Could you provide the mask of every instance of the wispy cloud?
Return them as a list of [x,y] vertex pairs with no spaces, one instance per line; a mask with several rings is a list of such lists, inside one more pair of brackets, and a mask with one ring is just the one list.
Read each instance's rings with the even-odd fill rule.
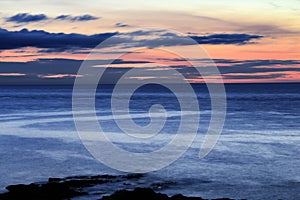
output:
[[129,25],[124,23],[117,23],[116,22],[115,27],[122,28],[129,27]]
[[44,14],[34,14],[24,13],[20,13],[18,14],[17,14],[13,16],[7,18],[6,21],[7,22],[24,23],[36,22],[46,20],[49,18]]
[[73,74],[49,74],[45,75],[38,75],[39,78],[48,79],[57,79],[68,78],[72,78],[81,77],[81,75]]
[[23,24],[36,22],[48,20],[60,20],[60,21],[64,20],[74,22],[79,22],[96,20],[100,18],[100,17],[95,16],[88,14],[80,15],[76,16],[68,15],[60,15],[56,17],[53,18],[48,16],[45,14],[38,14],[22,13],[18,13],[18,14],[8,17],[4,20],[7,22],[13,22],[19,24]]
[[256,80],[263,79],[272,79],[285,77],[287,74],[283,72],[258,72],[256,73],[230,73],[223,75],[223,78],[226,79],[231,79],[229,80],[236,79],[258,79]]
[[6,77],[13,77],[26,76],[26,74],[20,73],[0,73],[0,78],[1,76]]
[[96,20],[100,18],[98,17],[87,14],[84,15],[77,16],[65,15],[60,15],[55,18],[55,20],[67,20],[72,22],[79,21],[87,21]]
[[132,41],[132,46],[137,47],[145,47],[154,48],[162,46],[176,46],[189,45],[202,44],[221,45],[225,44],[226,45],[230,44],[237,45],[243,45],[247,44],[254,43],[253,40],[263,39],[263,36],[259,35],[249,34],[244,33],[238,34],[232,34],[232,33],[200,35],[189,35],[189,37],[180,35],[163,30],[154,30],[146,31],[141,30],[132,32],[124,34],[132,37],[141,36],[146,37],[151,35],[150,39],[144,39],[137,41]]

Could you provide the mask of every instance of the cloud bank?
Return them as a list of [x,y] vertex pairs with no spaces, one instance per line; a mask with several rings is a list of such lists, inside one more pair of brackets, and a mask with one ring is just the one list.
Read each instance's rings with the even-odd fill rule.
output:
[[29,47],[33,47],[45,49],[53,49],[59,52],[64,51],[70,49],[74,49],[78,48],[82,49],[87,48],[93,48],[100,43],[106,39],[116,34],[117,33],[103,33],[91,35],[75,34],[76,33],[71,34],[59,33],[51,33],[44,31],[40,30],[36,30],[30,31],[26,29],[23,29],[19,31],[10,31],[0,28],[0,50],[16,49],[20,48]]
[[[83,60],[63,59],[37,59],[39,60],[24,62],[0,62],[0,84],[73,84],[75,78],[77,77],[84,76],[84,74],[77,75],[77,72]],[[214,61],[218,66],[224,80],[237,80],[254,79],[258,80],[265,79],[273,80],[275,78],[284,78],[292,74],[300,76],[300,60],[245,60],[247,61],[235,60],[219,59]],[[128,67],[120,66],[119,64],[140,64],[142,65],[148,62],[141,60],[134,60],[134,61],[118,59],[113,62],[114,65],[106,70],[104,78],[102,79],[102,83],[116,83],[119,78],[125,73],[133,67]],[[169,66],[174,68],[188,79],[201,80],[198,72],[192,67],[182,65],[180,66]],[[112,60],[94,60],[90,62],[99,65],[104,65],[112,62]],[[165,70],[158,66],[156,67],[149,67],[148,70]]]
[[[74,33],[70,34],[62,33],[52,33],[41,30],[34,30],[30,31],[26,29],[23,29],[19,31],[10,31],[0,28],[0,50],[5,50],[22,48],[27,47],[34,47],[42,49],[46,49],[51,52],[61,52],[71,50],[88,49],[96,47],[99,44],[110,37],[115,36],[113,45],[129,44],[129,47],[144,47],[153,48],[163,46],[170,46],[193,45],[197,43],[202,44],[209,44],[213,45],[224,44],[228,44],[241,45],[251,43],[253,39],[259,39],[263,36],[244,34],[214,34],[202,36],[191,36],[196,42],[191,43],[191,41],[188,37],[178,36],[178,35],[162,31],[153,32],[139,31],[125,33],[121,33],[117,36],[118,32],[111,32],[88,35]],[[145,39],[140,39],[135,36],[144,36]],[[151,36],[151,39],[147,38],[145,37]],[[156,37],[153,38],[151,34]]]

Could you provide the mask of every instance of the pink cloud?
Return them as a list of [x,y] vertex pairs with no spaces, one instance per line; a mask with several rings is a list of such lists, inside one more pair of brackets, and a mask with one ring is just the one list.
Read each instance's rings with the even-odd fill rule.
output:
[[26,76],[26,74],[20,73],[0,73],[0,76],[6,76],[15,77],[22,76]]
[[38,75],[39,78],[52,79],[67,78],[71,78],[82,77],[81,75],[71,74],[50,74],[48,75]]

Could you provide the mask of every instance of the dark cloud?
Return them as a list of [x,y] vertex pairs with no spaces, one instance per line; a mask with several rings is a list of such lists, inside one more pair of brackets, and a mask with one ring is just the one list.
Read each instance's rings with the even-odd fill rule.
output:
[[128,24],[120,23],[116,23],[115,26],[116,27],[122,28],[129,27],[129,25]]
[[[240,60],[222,59],[218,59],[217,61],[220,65],[222,60],[222,64],[230,64],[226,66],[218,66],[219,70],[224,79],[255,79],[259,82],[260,79],[267,79],[271,80],[275,78],[282,78],[286,77],[288,73],[293,72],[300,72],[300,61],[298,60],[248,60],[244,61]],[[212,66],[206,66],[201,69],[202,74],[200,75],[198,71],[193,67],[182,65],[176,66],[169,66],[181,73],[185,78],[190,79],[198,78],[202,75],[209,77],[210,76],[214,76],[217,74],[212,74],[211,70],[208,69]],[[131,69],[132,68],[119,68],[116,66],[108,71],[106,75],[109,77],[114,77],[117,72],[122,74]],[[148,70],[156,70],[160,68],[157,72],[159,74],[163,68],[158,66],[156,67],[149,67]],[[246,64],[250,62],[253,63],[257,63],[257,65],[249,66]],[[165,70],[169,70],[166,67]],[[114,78],[110,80],[115,80]]]
[[55,18],[57,20],[67,20],[72,16],[68,15],[60,15]]
[[[137,31],[125,33],[121,33],[115,37],[118,32],[112,32],[90,35],[78,34],[74,33],[70,34],[62,33],[51,33],[41,30],[34,30],[30,31],[26,29],[23,29],[19,31],[10,31],[0,28],[0,50],[24,48],[25,47],[33,47],[40,48],[40,53],[45,53],[69,51],[70,52],[78,51],[82,49],[90,49],[95,47],[102,42],[110,37],[115,36],[112,40],[106,43],[106,47],[113,46],[120,46],[120,49],[136,47],[144,47],[153,48],[165,46],[174,46],[202,44],[211,44],[215,45],[220,44],[245,44],[249,43],[254,39],[259,39],[263,36],[244,34],[217,34],[202,36],[192,36],[193,40],[189,37],[181,36],[161,30],[147,31]],[[136,36],[143,36],[146,38],[140,37]],[[64,18],[62,15],[60,18]]]
[[[218,67],[220,74],[222,74],[225,79],[269,79],[282,77],[286,76],[286,73],[291,72],[300,72],[300,60],[243,60],[221,59],[217,59],[212,61],[214,61]],[[187,78],[193,79],[199,77],[199,73],[193,67],[189,67],[182,65],[171,66],[177,70],[181,73]],[[199,59],[199,63],[203,63],[205,67],[202,67],[202,72],[204,72],[204,75],[208,75],[214,76],[209,69],[214,66],[207,66],[207,63],[211,63],[211,60],[203,59]]]
[[26,47],[33,47],[45,49],[51,49],[55,51],[64,51],[70,49],[93,48],[106,39],[118,33],[104,33],[91,35],[75,34],[55,33],[51,33],[44,31],[40,30],[36,30],[30,31],[26,29],[23,29],[19,31],[10,31],[0,28],[0,50],[11,49],[16,49]]
[[81,60],[65,59],[39,59],[37,60],[25,62],[0,62],[0,73],[17,73],[15,72],[34,75],[43,74],[68,74],[77,73],[78,70],[82,62]]
[[[235,63],[231,60],[230,59],[228,63],[225,59],[223,62],[224,63],[220,62],[216,64],[219,65],[219,69],[222,74],[233,73],[250,73],[267,72],[271,72],[290,71],[300,71],[299,64],[300,66],[300,61],[298,60],[243,60],[245,61],[236,60]],[[230,64],[229,66],[223,66],[220,64]]]
[[196,43],[203,44],[242,44],[246,44],[251,43],[252,40],[256,39],[260,39],[264,36],[257,35],[243,34],[211,34],[213,35],[203,36],[191,36],[191,38],[198,42]]
[[9,22],[24,23],[36,22],[46,20],[49,18],[46,15],[42,14],[35,14],[37,15],[26,13],[20,13],[18,14],[17,14],[6,19],[6,22]]
[[[58,59],[38,59],[33,61],[23,62],[0,62],[0,73],[14,73],[19,72],[17,73],[32,74],[46,74],[48,73],[53,74],[57,73],[58,74],[68,74],[77,73],[78,70],[83,61],[84,60],[66,59],[62,59],[56,58]],[[148,63],[150,62],[146,61],[140,60],[142,61],[134,60],[135,61],[118,59],[112,60],[108,59],[106,60],[95,60],[85,61],[87,62],[94,63],[100,65],[111,64],[109,63],[118,64],[139,64],[137,63],[143,64]]]
[[[39,60],[24,62],[0,62],[0,74],[8,74],[7,76],[0,76],[0,84],[73,84],[74,80],[79,68],[82,64],[82,60],[64,59],[37,59]],[[285,77],[288,72],[300,72],[300,67],[299,69],[300,61],[298,60],[245,60],[247,61],[235,60],[219,59],[216,61],[220,64],[229,64],[227,65],[222,65],[218,67],[221,73],[225,79],[257,79],[258,81],[261,79],[268,79],[272,80],[274,78]],[[143,60],[137,61],[130,61],[119,59],[115,60],[94,60],[88,61],[91,65],[104,65],[112,63],[115,64],[114,67],[108,68],[105,73],[105,77],[100,80],[104,83],[114,83],[125,73],[133,67],[129,67],[119,66],[118,64],[143,64],[148,62]],[[183,66],[170,66],[178,71],[185,77],[189,79],[198,78],[200,73],[194,68],[181,65]],[[215,75],[209,73],[209,71],[204,68],[210,68],[206,66],[202,69],[206,75]],[[24,76],[9,76],[9,74],[25,74]],[[149,67],[148,70],[155,70],[160,67]],[[61,77],[56,78],[56,74]],[[161,73],[161,71],[157,71],[157,73]]]
[[152,63],[148,61],[129,61],[131,60],[128,61],[120,59],[117,59],[113,61],[112,64],[141,64]]
[[[203,59],[193,59],[193,61],[201,62],[202,63],[210,63],[214,62],[216,64],[229,64],[238,63],[242,63],[242,61],[231,59],[210,59],[207,58]],[[187,61],[186,59],[182,58],[157,58],[158,60],[173,61],[178,62],[182,62]]]
[[[6,76],[0,76],[0,84],[40,84],[73,84],[78,71],[81,65],[83,60],[65,59],[39,59],[34,61],[22,62],[0,62],[0,74],[7,74]],[[109,68],[106,73],[106,74],[102,80],[104,82],[112,83],[117,81],[122,74],[131,68],[121,67],[119,68]],[[133,61],[127,60],[118,59],[114,60],[95,60],[85,61],[92,66],[95,65],[118,64],[144,64],[150,62],[144,61]],[[8,74],[25,74],[24,76],[11,76]],[[59,77],[55,78],[57,74]]]
[[231,59],[213,59],[213,62],[217,64],[233,64],[242,63],[242,61]]
[[225,45],[229,44],[238,45],[243,45],[253,43],[253,39],[254,40],[260,39],[264,37],[260,35],[254,35],[243,33],[245,34],[219,34],[203,35],[199,36],[195,35],[191,36],[192,35],[186,36],[178,35],[175,33],[164,30],[149,30],[147,31],[140,30],[128,33],[124,33],[128,36],[134,37],[141,36],[147,37],[148,36],[153,36],[156,38],[150,39],[141,39],[137,41],[134,41],[128,46],[133,47],[143,47],[154,48],[164,46],[176,46],[189,45],[202,44],[221,45],[219,44]]
[[95,16],[94,16],[86,14],[86,15],[77,16],[65,15],[61,15],[56,17],[55,20],[66,20],[74,22],[77,21],[87,21],[96,20],[100,18]]
[[14,22],[18,24],[34,22],[42,21],[51,19],[58,20],[65,20],[73,22],[80,21],[87,21],[96,20],[100,18],[92,15],[90,15],[88,14],[76,16],[68,15],[60,15],[54,18],[51,18],[44,14],[39,14],[21,13],[16,14],[16,15],[6,18],[6,22]]
[[263,79],[268,79],[281,78],[286,76],[286,74],[284,73],[279,73],[277,74],[268,74],[264,75],[258,74],[247,75],[249,74],[241,75],[233,75],[235,74],[225,75],[227,74],[223,75],[224,80],[225,79],[231,79],[229,80],[236,79],[258,79],[256,80]]

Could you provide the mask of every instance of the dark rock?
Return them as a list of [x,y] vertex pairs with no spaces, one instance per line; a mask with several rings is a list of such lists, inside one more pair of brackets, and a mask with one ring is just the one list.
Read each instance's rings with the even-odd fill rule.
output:
[[0,195],[0,199],[6,200],[19,199],[45,200],[60,199],[67,199],[73,197],[82,195],[86,195],[87,193],[82,191],[83,188],[89,187],[109,182],[117,176],[105,175],[100,175],[98,176],[77,176],[62,178],[49,178],[47,183],[34,183],[27,185],[22,184],[18,185],[12,185],[5,188],[9,191],[8,192]]
[[102,200],[129,200],[134,199],[151,200],[169,200],[169,198],[167,195],[158,193],[155,193],[152,189],[148,188],[137,188],[133,191],[121,190],[114,193],[112,195],[103,197]]
[[49,178],[48,180],[49,184],[51,182],[59,182],[63,179],[57,178]]
[[[203,198],[199,197],[188,197],[181,195],[183,194],[178,194],[171,197],[168,197],[167,195],[159,193],[157,193],[153,190],[149,188],[137,188],[132,191],[124,190],[117,191],[111,195],[102,197],[100,200],[131,200],[135,199],[148,200],[204,200]],[[231,200],[226,198],[222,198],[220,199],[214,199],[217,200]]]
[[104,179],[114,179],[118,177],[119,176],[112,175],[108,175],[107,174],[103,175],[91,176],[91,179],[101,179],[99,178]]
[[188,197],[182,195],[182,194],[178,194],[173,196],[169,199],[174,200],[204,200],[200,197]]
[[145,175],[138,173],[134,174],[132,174],[124,175],[123,177],[129,180],[132,179],[137,179],[142,177]]
[[0,199],[7,200],[8,200],[15,199],[13,200],[22,199],[26,199],[39,200],[43,199],[47,200],[54,199],[64,199],[77,196],[86,194],[86,193],[78,191],[72,188],[65,184],[57,183],[49,183],[45,184],[38,184],[22,185],[24,184],[8,186],[6,189],[9,191],[8,193],[0,194]]
[[[38,200],[59,200],[68,199],[79,196],[84,195],[88,197],[93,196],[92,200],[93,199],[101,197],[100,195],[109,193],[112,191],[103,190],[99,189],[95,190],[95,188],[92,189],[93,193],[89,190],[91,187],[107,183],[116,183],[123,182],[123,185],[131,185],[130,180],[136,183],[136,179],[143,177],[143,174],[128,174],[130,175],[115,176],[109,175],[87,176],[77,176],[62,178],[49,178],[48,182],[42,183],[34,183],[27,185],[22,184],[16,185],[12,185],[5,188],[9,191],[0,195],[0,200],[19,200],[23,199]],[[103,200],[129,200],[133,199],[152,200],[203,200],[199,197],[187,197],[180,194],[169,197],[165,194],[157,193],[152,189],[159,189],[167,187],[168,185],[175,184],[175,182],[163,182],[159,183],[150,184],[152,188],[137,188],[132,191],[125,190],[121,190],[117,191],[111,195],[102,197]],[[224,198],[218,200],[230,200],[225,198]],[[104,184],[102,188],[107,188]]]

